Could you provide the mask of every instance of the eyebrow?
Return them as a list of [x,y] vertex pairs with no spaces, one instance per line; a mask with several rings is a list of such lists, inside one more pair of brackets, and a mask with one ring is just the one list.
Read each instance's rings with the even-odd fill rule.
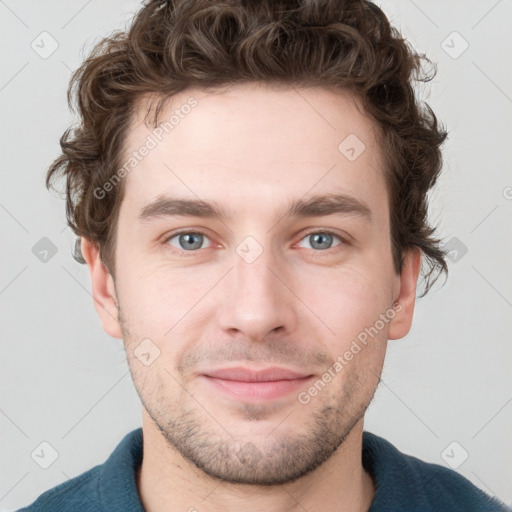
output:
[[[342,214],[360,217],[368,221],[372,220],[371,210],[365,202],[350,195],[338,194],[315,195],[306,199],[302,198],[293,200],[286,204],[279,214],[278,218],[292,217],[301,218],[327,216],[335,214]],[[180,216],[218,219],[222,221],[231,221],[233,216],[227,211],[223,205],[215,201],[208,202],[198,199],[188,199],[165,196],[160,196],[144,207],[139,214],[139,220],[146,221],[163,217]]]

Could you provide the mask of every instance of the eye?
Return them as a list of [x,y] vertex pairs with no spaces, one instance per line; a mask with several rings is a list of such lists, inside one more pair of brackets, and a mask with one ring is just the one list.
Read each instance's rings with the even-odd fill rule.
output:
[[[193,231],[185,231],[172,234],[164,240],[164,243],[172,246],[179,255],[187,256],[186,252],[191,253],[196,252],[201,249],[208,248],[203,246],[205,240],[211,240],[204,233]],[[348,243],[339,235],[329,230],[311,232],[301,239],[301,243],[306,240],[311,246],[306,248],[315,250],[317,252],[322,251],[326,251],[333,248]],[[338,240],[337,244],[333,245],[333,241]]]
[[202,246],[205,239],[210,239],[202,233],[198,232],[183,232],[172,235],[165,240],[165,243],[169,243],[173,247],[179,250],[193,252],[198,249],[204,248]]
[[340,236],[332,232],[328,231],[315,231],[307,234],[302,240],[307,240],[310,244],[309,248],[321,251],[324,251],[332,248],[333,239],[337,239],[341,242],[334,246],[335,247],[345,242]]

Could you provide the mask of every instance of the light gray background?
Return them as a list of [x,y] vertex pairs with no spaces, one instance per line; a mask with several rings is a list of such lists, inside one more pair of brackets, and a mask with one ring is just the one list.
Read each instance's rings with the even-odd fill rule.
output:
[[[64,97],[71,71],[78,67],[94,42],[125,24],[141,4],[132,0],[53,1],[39,2],[0,0],[0,32],[1,178],[0,195],[1,249],[0,282],[1,322],[1,456],[0,509],[11,510],[29,503],[44,491],[104,461],[124,435],[141,424],[140,403],[129,374],[122,342],[105,335],[94,310],[87,269],[71,259],[72,233],[65,223],[64,201],[44,188],[44,172],[59,150],[58,139],[72,120]],[[453,1],[386,1],[379,5],[419,52],[424,52],[439,65],[435,82],[419,91],[450,131],[445,150],[444,174],[432,198],[432,219],[440,224],[440,233],[447,242],[455,236],[468,252],[450,266],[449,281],[418,301],[413,329],[405,339],[390,343],[380,387],[366,417],[365,429],[385,437],[402,451],[429,462],[447,465],[442,455],[453,440],[459,444],[447,452],[456,463],[465,449],[470,455],[456,470],[488,493],[512,504],[512,343],[511,199],[512,193],[511,152],[512,75],[511,0]],[[42,469],[30,456],[43,440],[51,444],[60,456],[48,469]],[[58,49],[45,60],[30,47],[45,30],[58,42]],[[48,237],[59,251],[44,263],[31,250],[42,237]],[[470,46],[459,56],[465,41],[451,32],[456,31]]]

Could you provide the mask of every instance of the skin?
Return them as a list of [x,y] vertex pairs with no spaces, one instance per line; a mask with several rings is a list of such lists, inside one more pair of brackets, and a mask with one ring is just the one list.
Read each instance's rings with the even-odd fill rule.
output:
[[[292,511],[368,511],[376,486],[361,464],[364,413],[373,398],[381,374],[388,340],[405,337],[411,326],[420,261],[420,250],[408,252],[401,275],[394,271],[391,249],[388,202],[381,151],[376,138],[376,127],[356,98],[323,90],[241,84],[214,94],[191,89],[174,96],[159,119],[166,119],[193,95],[199,103],[126,177],[125,197],[120,207],[115,256],[115,282],[101,262],[95,244],[82,238],[82,251],[90,272],[95,306],[107,334],[123,339],[134,383],[142,402],[144,459],[136,481],[146,511]],[[237,364],[255,370],[277,365],[308,374],[317,380],[365,328],[373,325],[396,301],[401,307],[392,320],[306,405],[299,402],[296,391],[272,400],[255,403],[225,395],[199,375],[203,370]],[[352,196],[369,205],[371,218],[346,213],[304,218],[280,218],[281,207],[289,200],[333,192]],[[138,215],[147,204],[163,194],[220,202],[233,217],[227,221],[210,218],[167,216],[142,221]],[[125,155],[142,145],[152,130],[143,124],[145,109],[141,101],[126,140]],[[337,147],[349,134],[356,134],[366,149],[352,162]],[[253,237],[264,251],[249,264],[235,251],[248,235]],[[184,228],[205,234],[194,251],[184,249],[174,231]],[[149,339],[160,355],[147,367],[136,356],[136,349],[144,339]],[[328,238],[327,249],[319,249],[309,233],[331,231],[345,239]],[[299,390],[309,390],[310,381]]]

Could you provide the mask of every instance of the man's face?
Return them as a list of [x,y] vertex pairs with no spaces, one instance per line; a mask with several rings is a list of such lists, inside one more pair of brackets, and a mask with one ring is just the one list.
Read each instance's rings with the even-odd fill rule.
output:
[[[159,119],[166,122],[177,109],[182,113],[168,134],[154,133],[142,123],[146,109],[141,108],[126,140],[126,159],[153,138],[157,143],[129,174],[119,216],[116,243],[116,288],[123,336],[134,383],[144,407],[169,444],[208,474],[231,482],[270,484],[289,482],[309,472],[331,456],[354,427],[359,425],[377,387],[384,359],[393,303],[400,291],[400,277],[394,273],[391,248],[388,203],[383,164],[372,121],[365,117],[355,100],[322,90],[273,89],[252,84],[234,87],[227,92],[214,94],[188,89],[173,98]],[[327,216],[311,210],[283,217],[291,203],[330,194],[349,198]],[[215,203],[227,217],[178,215],[165,198]],[[374,328],[349,361],[344,355],[362,332]],[[198,103],[192,108],[182,108],[192,96]]]

